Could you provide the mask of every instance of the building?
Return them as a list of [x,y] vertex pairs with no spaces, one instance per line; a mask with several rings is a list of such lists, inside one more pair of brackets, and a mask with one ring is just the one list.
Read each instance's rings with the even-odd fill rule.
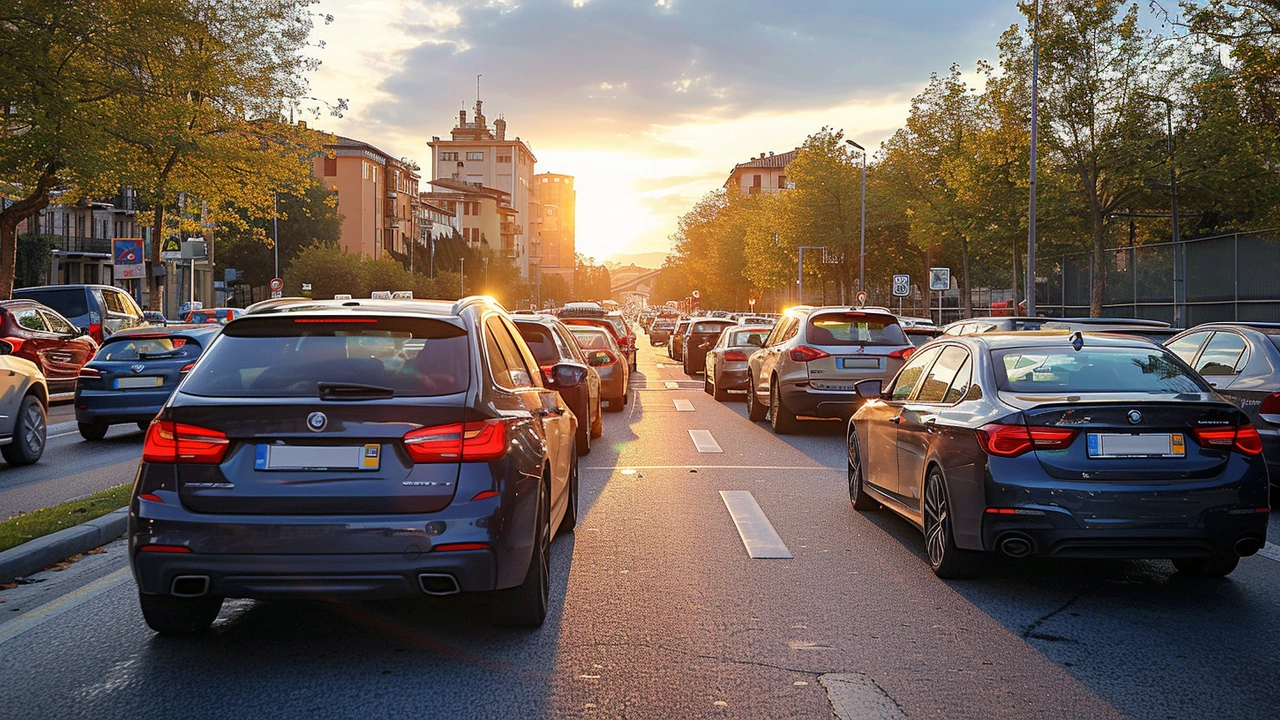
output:
[[543,272],[565,276],[571,281],[576,258],[575,236],[576,193],[572,176],[550,173],[543,173],[535,176],[539,209],[538,235],[541,241],[541,268]]
[[410,243],[421,239],[414,207],[419,200],[419,180],[418,167],[407,159],[399,159],[367,143],[337,135],[334,142],[326,146],[326,153],[313,158],[313,174],[338,195],[338,212],[343,216],[340,243],[347,251],[371,258],[384,257],[386,250],[407,254]]
[[[466,109],[459,111],[458,122],[447,141],[435,136],[429,144],[433,151],[432,174],[434,188],[448,191],[436,181],[462,182],[470,186],[506,193],[506,207],[509,211],[503,235],[511,239],[510,245],[502,243],[503,252],[515,262],[523,276],[530,277],[530,263],[532,235],[529,221],[533,214],[532,186],[536,159],[528,146],[518,137],[508,140],[505,118],[496,119],[491,129],[482,109],[482,102],[477,98],[474,117],[468,122]],[[494,236],[487,235],[486,239],[493,245]],[[463,227],[468,226],[463,215]]]
[[738,192],[742,195],[765,194],[779,194],[784,190],[794,188],[794,183],[789,182],[786,177],[786,168],[798,155],[799,149],[780,154],[761,153],[759,157],[746,162],[735,165],[724,185],[726,189]]

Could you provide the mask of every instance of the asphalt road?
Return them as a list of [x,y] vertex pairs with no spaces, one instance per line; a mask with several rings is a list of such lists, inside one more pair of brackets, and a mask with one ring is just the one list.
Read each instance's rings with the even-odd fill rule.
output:
[[[1168,562],[991,561],[980,579],[943,582],[928,572],[920,532],[887,512],[858,514],[848,506],[842,429],[838,423],[808,423],[800,435],[782,438],[746,420],[743,402],[718,403],[646,346],[627,410],[605,415],[605,434],[582,464],[582,517],[577,531],[552,543],[552,611],[545,626],[534,632],[492,629],[473,597],[346,606],[314,602],[228,602],[212,633],[195,639],[159,639],[143,625],[121,543],[0,595],[0,712],[5,718],[228,717],[746,717],[833,717],[833,700],[850,717],[969,718],[1280,718],[1280,552],[1249,558],[1226,581],[1192,582],[1175,576]],[[720,492],[748,491],[793,558],[751,559]],[[139,450],[136,434],[83,451],[90,456]],[[690,431],[705,430],[722,452],[698,452]]]

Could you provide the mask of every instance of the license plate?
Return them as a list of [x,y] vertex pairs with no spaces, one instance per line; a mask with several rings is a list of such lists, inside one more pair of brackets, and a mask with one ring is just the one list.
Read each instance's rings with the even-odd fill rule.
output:
[[1175,458],[1185,457],[1185,437],[1181,433],[1163,434],[1116,434],[1090,433],[1087,437],[1088,456],[1092,458]]
[[840,359],[840,367],[843,369],[880,369],[880,362],[879,358],[873,357],[848,357]]
[[360,446],[297,446],[260,444],[256,446],[255,470],[348,470],[375,471],[379,469],[380,457],[380,444],[368,444]]
[[139,377],[131,376],[117,378],[114,385],[115,389],[135,389],[160,387],[163,383],[163,377],[143,376]]

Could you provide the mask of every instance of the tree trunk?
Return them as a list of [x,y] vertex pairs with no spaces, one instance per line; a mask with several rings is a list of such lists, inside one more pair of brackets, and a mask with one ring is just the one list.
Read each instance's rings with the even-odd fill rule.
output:
[[37,213],[49,204],[49,193],[56,183],[57,173],[59,167],[58,163],[48,163],[30,195],[0,210],[0,300],[11,300],[16,267],[17,226],[23,220]]
[[1018,240],[1016,237],[1011,244],[1012,254],[1012,271],[1011,275],[1012,285],[1012,291],[1010,303],[1011,315],[1021,315],[1018,309],[1018,294],[1020,267],[1018,247]]
[[1099,210],[1093,213],[1093,254],[1092,258],[1090,316],[1095,317],[1102,317],[1102,308],[1105,283],[1105,267],[1103,261],[1103,255],[1105,236],[1105,227],[1103,215]]
[[961,236],[960,241],[962,272],[961,303],[962,317],[969,318],[973,316],[972,307],[971,280],[970,274],[969,245],[966,237]]
[[154,214],[150,252],[151,271],[148,278],[149,300],[148,306],[150,310],[160,311],[162,303],[159,278],[156,271],[163,266],[161,256],[164,239],[162,233],[163,225],[164,207],[163,203],[158,203],[154,209]]

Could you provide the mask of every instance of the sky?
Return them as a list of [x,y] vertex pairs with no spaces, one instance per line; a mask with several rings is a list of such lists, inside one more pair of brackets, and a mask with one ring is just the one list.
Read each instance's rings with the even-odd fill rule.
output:
[[334,20],[316,23],[313,52],[323,62],[311,78],[311,95],[326,101],[348,99],[349,107],[341,119],[324,114],[313,123],[322,129],[365,141],[430,168],[430,137],[447,136],[462,108],[473,110],[478,74],[486,117],[507,119],[509,133],[527,141],[537,158],[537,172],[557,172],[577,177],[577,250],[602,262],[617,253],[667,252],[679,216],[706,193],[720,188],[734,166],[764,152],[787,152],[826,124],[873,149],[905,121],[911,98],[925,87],[931,72],[944,73],[953,61],[971,71],[976,60],[992,59],[999,34],[1020,18],[1013,0],[323,0],[314,8]]

